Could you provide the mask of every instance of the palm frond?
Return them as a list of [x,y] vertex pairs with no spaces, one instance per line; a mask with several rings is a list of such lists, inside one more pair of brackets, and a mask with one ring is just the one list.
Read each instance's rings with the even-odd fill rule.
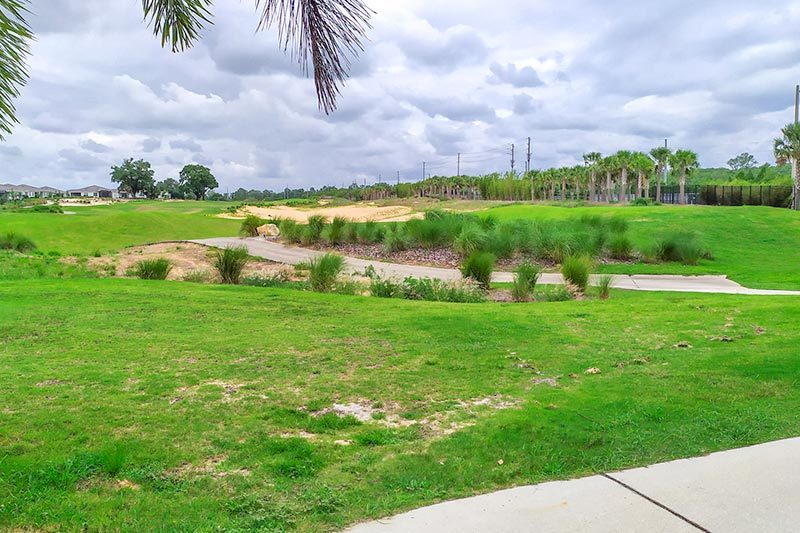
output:
[[354,57],[364,50],[361,41],[370,26],[369,21],[372,12],[361,0],[256,0],[256,8],[262,10],[258,28],[263,29],[276,25],[284,51],[291,51],[292,56],[298,60],[306,74],[310,62],[313,66],[315,84],[320,108],[327,114],[336,109],[336,100],[340,92],[340,86],[349,76],[350,56]]
[[197,39],[204,26],[212,23],[212,17],[210,9],[214,0],[142,0],[145,19],[152,25],[154,35],[161,37],[162,48],[169,43],[173,52],[179,52],[191,47]]
[[0,140],[5,139],[4,135],[11,133],[13,124],[18,123],[14,101],[19,95],[21,87],[27,82],[28,74],[26,60],[30,53],[29,43],[34,38],[24,16],[28,13],[27,7],[28,0],[0,0]]

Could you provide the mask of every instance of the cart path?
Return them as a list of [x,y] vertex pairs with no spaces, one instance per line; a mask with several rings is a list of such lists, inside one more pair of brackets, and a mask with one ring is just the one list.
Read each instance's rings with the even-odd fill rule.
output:
[[[614,275],[614,288],[627,290],[648,291],[754,295],[777,295],[800,296],[800,291],[764,290],[746,288],[724,276],[628,275]],[[229,246],[246,246],[252,256],[259,257],[272,261],[291,265],[307,262],[323,252],[283,244],[258,238],[240,238],[232,237],[192,240],[191,242],[211,247],[222,248]],[[349,257],[345,257],[347,268],[352,272],[363,272],[370,264],[381,277],[403,278],[408,277],[454,280],[461,279],[461,274],[457,269],[453,269],[383,262]],[[541,284],[563,284],[563,278],[560,273],[543,273],[540,280]],[[509,282],[513,280],[513,272],[495,272],[492,280],[496,282]]]

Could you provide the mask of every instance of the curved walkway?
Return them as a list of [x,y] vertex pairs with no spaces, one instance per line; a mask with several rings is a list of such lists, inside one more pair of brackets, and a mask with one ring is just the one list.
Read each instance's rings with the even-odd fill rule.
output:
[[[646,291],[681,292],[756,295],[800,295],[800,291],[762,290],[746,288],[724,276],[627,275],[614,275],[614,287],[620,289]],[[220,248],[231,246],[246,245],[251,255],[273,261],[292,265],[308,261],[322,252],[290,246],[260,238],[214,238],[190,241],[198,244]],[[461,279],[459,270],[414,265],[400,264],[346,257],[347,268],[352,272],[363,272],[371,264],[380,276],[404,278],[410,276],[420,278],[436,278],[444,280],[452,280]],[[557,273],[543,273],[539,283],[546,284],[563,284],[563,277]],[[513,280],[513,274],[509,272],[496,272],[493,276],[494,282],[509,282]]]
[[361,524],[349,529],[346,533],[397,533],[404,532],[439,533],[608,532],[717,532],[740,533],[762,531],[781,533],[797,532],[800,521],[800,506],[796,505],[796,496],[800,491],[800,439],[790,439],[751,447],[717,453],[704,457],[680,460],[616,473],[598,475],[576,480],[553,482],[507,490],[426,507],[386,519]]

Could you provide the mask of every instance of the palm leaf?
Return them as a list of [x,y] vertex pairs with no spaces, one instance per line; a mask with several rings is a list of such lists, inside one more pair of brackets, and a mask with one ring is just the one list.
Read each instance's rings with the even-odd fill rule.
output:
[[14,124],[18,122],[14,100],[19,96],[21,87],[27,82],[28,76],[26,60],[30,52],[29,44],[33,37],[30,29],[24,17],[27,12],[27,0],[0,0],[0,140],[4,139],[6,134],[10,134]]
[[152,26],[154,35],[161,37],[162,48],[169,43],[173,52],[182,51],[192,46],[197,39],[200,32],[206,24],[212,23],[210,10],[213,0],[142,0],[144,16]]
[[361,40],[368,29],[371,12],[361,0],[256,0],[256,7],[262,11],[258,29],[264,29],[276,25],[284,51],[290,51],[293,57],[297,59],[306,73],[310,62],[313,66],[316,89],[320,108],[328,114],[336,108],[336,100],[340,92],[340,86],[347,79],[350,66],[349,56],[356,56],[363,50]]

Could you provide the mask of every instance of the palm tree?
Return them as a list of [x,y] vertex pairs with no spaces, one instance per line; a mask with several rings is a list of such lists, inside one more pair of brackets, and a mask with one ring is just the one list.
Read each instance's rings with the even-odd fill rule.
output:
[[680,180],[680,205],[686,205],[687,201],[685,189],[687,175],[699,166],[697,154],[693,151],[680,149],[676,151],[670,158],[670,166],[679,172]]
[[603,158],[599,152],[590,152],[583,155],[584,162],[590,172],[589,191],[589,202],[596,202],[596,182],[598,170],[600,169],[600,164]]
[[608,156],[601,161],[601,169],[606,174],[605,193],[604,195],[606,203],[611,203],[613,200],[613,175],[616,171],[618,167],[618,162],[615,156]]
[[793,186],[793,210],[800,210],[800,125],[796,124],[790,124],[781,129],[782,137],[774,140],[774,153],[778,164],[785,164],[790,162],[792,166]]
[[652,159],[647,155],[641,152],[634,152],[631,167],[637,174],[637,198],[643,197],[643,188],[646,192],[644,196],[649,196],[649,178],[653,173],[655,168]]
[[617,152],[615,155],[620,173],[620,193],[619,202],[622,204],[626,204],[628,200],[627,198],[628,186],[627,182],[628,172],[633,159],[633,153],[623,150]]
[[656,162],[657,187],[655,200],[660,203],[661,199],[661,186],[662,182],[661,178],[664,174],[668,166],[672,153],[670,149],[666,147],[657,147],[650,151],[650,155]]
[[[282,48],[298,59],[302,69],[306,74],[312,66],[320,109],[328,113],[335,110],[340,88],[348,77],[351,56],[355,57],[364,49],[360,41],[370,27],[369,21],[372,11],[360,0],[254,0],[258,15],[258,31],[276,26]],[[10,134],[13,124],[18,122],[13,102],[28,79],[27,61],[34,36],[26,20],[28,0],[0,0],[0,140],[5,134]],[[191,47],[198,40],[201,30],[212,22],[212,0],[142,0],[144,15],[164,47],[169,46],[173,52],[179,52]]]

